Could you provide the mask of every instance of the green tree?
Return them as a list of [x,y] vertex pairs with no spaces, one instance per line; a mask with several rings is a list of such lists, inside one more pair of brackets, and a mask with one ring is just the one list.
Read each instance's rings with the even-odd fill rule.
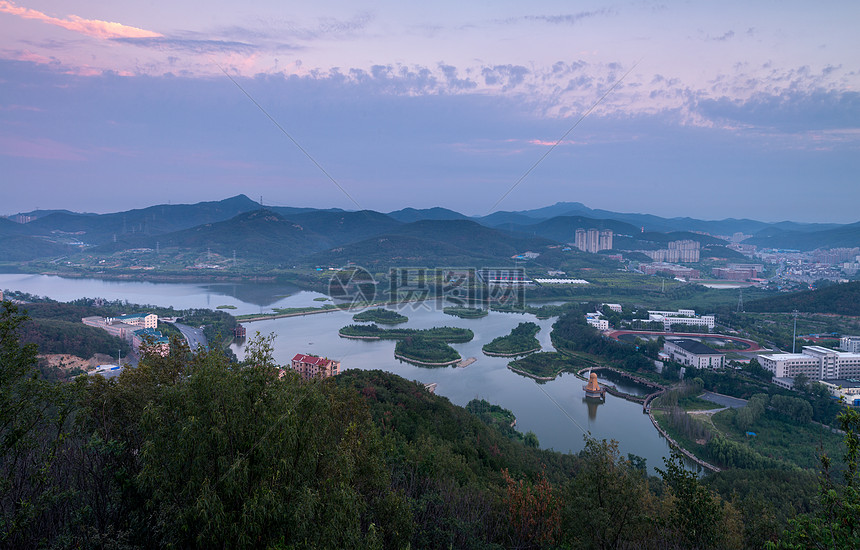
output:
[[858,411],[849,409],[841,413],[838,418],[841,428],[845,433],[846,452],[844,458],[846,468],[843,474],[843,483],[833,480],[831,469],[831,459],[825,455],[821,459],[821,467],[822,471],[818,510],[811,514],[806,514],[790,521],[790,527],[783,534],[778,543],[768,543],[768,549],[794,549],[819,548],[852,550],[860,547],[860,477],[858,477],[858,465],[860,465],[860,415]]
[[676,540],[682,548],[716,548],[722,545],[724,534],[719,531],[724,519],[723,510],[718,497],[700,482],[695,473],[685,468],[682,456],[673,450],[670,458],[664,458],[665,470],[658,469],[670,496],[672,504],[667,515],[662,520],[663,527],[668,529],[667,538]]
[[11,301],[4,301],[0,307],[0,546],[12,548],[30,546],[48,539],[52,532],[58,508],[66,496],[58,479],[59,456],[63,449],[63,444],[70,427],[70,417],[74,404],[74,386],[51,385],[38,377],[35,344],[20,345],[17,332],[26,318]]
[[586,437],[585,449],[580,453],[583,463],[582,468],[568,485],[565,493],[564,524],[565,541],[573,547],[586,547],[606,549],[622,547],[641,539],[648,522],[648,490],[647,481],[640,470],[620,455],[617,442]]
[[278,369],[266,365],[265,350],[250,355],[263,358],[262,364],[231,367],[220,354],[198,355],[188,376],[182,382],[165,388],[160,399],[145,410],[140,424],[145,435],[141,453],[141,469],[136,479],[147,498],[153,529],[164,545],[176,547],[253,547],[277,545],[294,548],[350,547],[361,548],[385,541],[386,546],[402,546],[409,538],[410,522],[398,495],[387,490],[389,483],[380,441],[366,407],[354,392],[339,389],[331,383],[304,382],[291,372],[279,377]]

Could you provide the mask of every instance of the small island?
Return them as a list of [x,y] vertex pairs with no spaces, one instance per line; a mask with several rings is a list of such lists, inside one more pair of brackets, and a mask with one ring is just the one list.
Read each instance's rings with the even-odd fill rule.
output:
[[422,330],[401,328],[402,329],[383,329],[374,324],[368,325],[349,325],[340,329],[339,336],[346,338],[376,340],[387,339],[396,340],[395,353],[395,358],[422,366],[433,367],[454,365],[460,362],[461,358],[457,351],[450,347],[448,343],[461,343],[470,341],[475,336],[471,330],[453,327],[437,327]]
[[237,306],[233,305],[220,305],[216,306],[216,309],[228,309],[233,310],[237,309]]
[[485,317],[489,314],[488,310],[479,308],[459,307],[443,307],[443,313],[454,316],[466,319],[475,319]]
[[475,334],[469,329],[450,327],[437,327],[422,330],[405,328],[391,329],[384,329],[374,324],[368,325],[349,325],[339,330],[340,337],[363,339],[378,340],[382,339],[401,340],[411,337],[418,336],[425,338],[423,339],[450,343],[462,343],[471,341]]
[[422,366],[439,367],[452,365],[457,363],[461,360],[461,356],[452,348],[447,344],[440,341],[428,339],[422,336],[414,336],[398,341],[395,347],[395,357],[402,360]]
[[353,320],[359,322],[370,322],[387,325],[393,325],[408,322],[408,317],[391,310],[389,310],[382,308],[377,308],[375,309],[370,309],[359,313],[353,316]]
[[516,373],[542,381],[547,381],[555,379],[561,373],[567,371],[575,371],[582,367],[577,362],[577,361],[567,356],[557,352],[542,352],[529,355],[526,357],[513,361],[508,364],[508,368]]
[[529,354],[540,350],[540,343],[535,337],[540,328],[537,324],[530,322],[523,322],[513,329],[509,335],[497,338],[482,347],[483,353],[489,356],[514,357]]

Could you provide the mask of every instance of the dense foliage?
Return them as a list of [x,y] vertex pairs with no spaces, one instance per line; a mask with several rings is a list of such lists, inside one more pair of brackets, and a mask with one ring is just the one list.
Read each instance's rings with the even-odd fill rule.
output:
[[511,356],[520,355],[541,349],[540,344],[535,335],[539,332],[540,328],[537,324],[530,322],[525,322],[519,324],[511,330],[509,335],[496,338],[482,347],[484,353],[508,355]]
[[522,372],[538,378],[554,378],[562,372],[579,370],[587,365],[582,362],[558,352],[538,352],[516,360],[509,363],[509,367],[516,371]]
[[382,308],[378,308],[374,309],[369,309],[354,315],[352,320],[360,322],[371,322],[380,324],[393,325],[406,322],[408,321],[408,317],[391,310],[389,310]]
[[856,316],[860,310],[860,282],[854,282],[830,285],[820,289],[786,294],[751,301],[746,304],[746,310],[752,312],[790,312],[794,310],[807,313],[824,313]]
[[486,316],[489,314],[488,309],[463,307],[443,307],[443,313],[461,318],[470,319],[481,318]]
[[449,363],[453,361],[459,361],[461,357],[458,352],[444,342],[436,340],[428,339],[421,335],[413,335],[397,341],[395,348],[395,354],[409,360],[417,362],[430,364]]

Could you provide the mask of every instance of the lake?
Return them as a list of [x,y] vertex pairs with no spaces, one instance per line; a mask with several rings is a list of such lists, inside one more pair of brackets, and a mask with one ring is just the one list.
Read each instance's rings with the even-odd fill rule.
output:
[[[604,403],[585,402],[582,389],[583,381],[570,374],[564,374],[553,381],[541,384],[506,369],[509,359],[486,357],[480,348],[495,337],[505,335],[520,322],[531,321],[542,327],[537,336],[544,351],[551,351],[550,330],[555,319],[539,320],[534,315],[492,312],[482,319],[462,319],[444,314],[440,303],[433,301],[406,305],[397,310],[409,318],[408,323],[399,326],[419,329],[445,325],[472,329],[475,335],[471,342],[451,345],[465,358],[474,356],[478,360],[468,367],[423,368],[394,359],[394,341],[365,341],[340,338],[337,330],[352,322],[352,313],[343,311],[246,323],[249,337],[256,332],[275,335],[274,354],[278,363],[287,365],[296,353],[309,353],[341,360],[343,369],[382,369],[419,382],[438,384],[436,393],[461,406],[473,398],[481,398],[511,410],[517,416],[517,428],[523,432],[534,431],[543,447],[563,452],[577,452],[584,447],[583,435],[588,431],[593,437],[618,440],[623,454],[632,453],[646,458],[652,473],[655,466],[662,467],[662,457],[668,455],[669,446],[651,424],[640,405],[609,395]],[[24,274],[0,274],[0,288],[22,291],[63,301],[86,297],[94,297],[178,308],[214,308],[220,305],[236,306],[229,313],[238,314],[271,312],[271,308],[321,306],[321,294],[302,290],[290,285],[263,283],[162,283],[72,278]],[[233,345],[234,350],[241,359],[244,354],[242,346]]]

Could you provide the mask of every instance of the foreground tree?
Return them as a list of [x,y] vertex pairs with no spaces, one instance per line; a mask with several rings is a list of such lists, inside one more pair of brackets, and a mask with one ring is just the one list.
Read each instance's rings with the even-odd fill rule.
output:
[[26,318],[11,301],[4,301],[0,307],[0,547],[18,548],[46,542],[59,519],[62,504],[69,496],[64,490],[67,471],[61,466],[65,439],[70,427],[70,418],[74,405],[74,387],[49,384],[39,378],[35,345],[20,345],[17,332]]
[[858,477],[858,465],[860,465],[860,412],[848,408],[837,417],[841,428],[845,433],[846,452],[844,459],[846,467],[841,484],[833,480],[831,469],[831,459],[825,455],[821,457],[822,470],[818,512],[804,515],[790,521],[790,526],[785,532],[778,543],[767,545],[771,549],[793,549],[814,548],[843,549],[847,550],[860,548],[860,477]]

